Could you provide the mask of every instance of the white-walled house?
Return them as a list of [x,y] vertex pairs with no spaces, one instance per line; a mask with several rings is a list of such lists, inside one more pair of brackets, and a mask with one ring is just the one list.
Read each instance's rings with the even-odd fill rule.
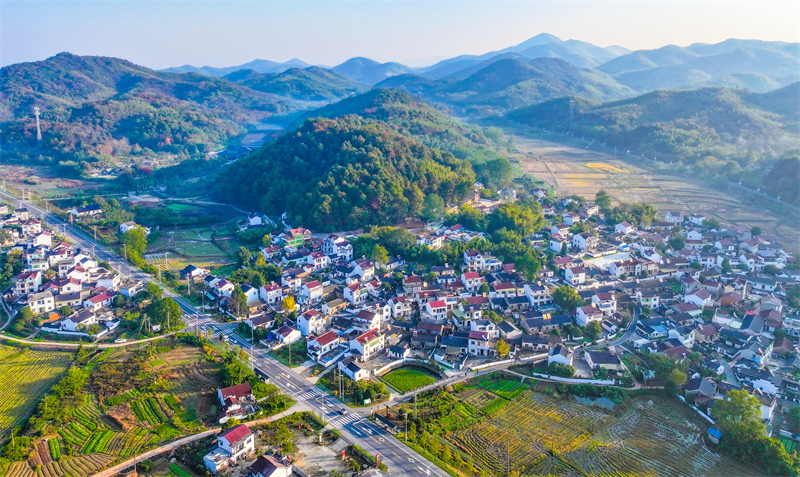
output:
[[300,299],[300,303],[308,305],[322,301],[323,295],[323,288],[319,281],[315,280],[301,286],[298,295]]
[[603,317],[603,312],[593,306],[583,306],[577,308],[575,314],[576,319],[576,323],[581,326],[584,326],[593,321],[601,322]]
[[217,446],[204,456],[204,463],[206,468],[211,472],[215,474],[243,461],[248,458],[254,453],[255,447],[255,437],[246,424],[240,424],[223,432],[217,436]]
[[585,283],[586,273],[584,268],[580,267],[572,267],[565,270],[565,280],[569,283],[573,285],[580,285]]
[[316,310],[308,310],[297,317],[297,325],[302,335],[307,336],[320,333],[326,322],[326,317]]

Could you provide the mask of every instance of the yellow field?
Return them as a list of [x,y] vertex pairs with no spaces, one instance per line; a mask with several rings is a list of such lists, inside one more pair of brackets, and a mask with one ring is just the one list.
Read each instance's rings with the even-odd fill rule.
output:
[[600,189],[608,192],[616,202],[647,202],[656,207],[661,218],[668,211],[704,214],[709,217],[714,217],[726,224],[761,227],[765,234],[777,236],[785,248],[800,252],[800,224],[797,219],[775,213],[759,205],[758,201],[751,201],[674,174],[647,169],[648,165],[641,167],[611,155],[545,140],[517,135],[513,137],[519,153],[511,157],[519,166],[519,172],[530,175],[551,185],[559,196],[578,195],[591,200]]
[[3,385],[3,391],[0,395],[0,440],[6,437],[13,427],[21,424],[27,416],[33,412],[43,394],[47,392],[69,365],[72,357],[72,353],[60,351],[36,351],[25,348],[17,348],[0,345],[0,381]]

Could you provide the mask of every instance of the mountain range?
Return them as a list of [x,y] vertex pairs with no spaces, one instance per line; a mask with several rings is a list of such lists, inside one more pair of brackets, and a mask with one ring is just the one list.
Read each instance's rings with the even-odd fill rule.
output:
[[[0,69],[0,138],[6,157],[41,157],[56,161],[114,163],[125,158],[136,164],[153,153],[173,160],[191,157],[230,143],[233,138],[266,122],[285,125],[313,110],[324,116],[330,111],[319,107],[345,99],[339,108],[365,101],[369,95],[349,103],[346,99],[373,89],[399,88],[427,100],[449,114],[474,117],[497,116],[526,107],[545,108],[559,98],[570,97],[582,104],[607,104],[660,89],[683,90],[731,85],[758,93],[775,90],[775,107],[784,107],[789,118],[799,102],[791,96],[795,89],[780,90],[800,79],[800,44],[739,40],[631,52],[619,47],[602,48],[587,43],[543,34],[511,47],[481,55],[465,55],[445,60],[425,68],[411,68],[396,62],[381,63],[365,58],[353,58],[330,69],[311,65],[296,59],[283,63],[261,60],[225,68],[187,66],[157,71],[116,58],[60,54],[40,62],[15,64]],[[459,157],[484,156],[478,144],[460,144],[471,152],[458,154],[455,148],[443,148]],[[44,140],[36,142],[33,106],[40,107]],[[770,136],[759,150],[774,150],[777,143]],[[741,108],[738,102],[722,102],[723,108]],[[680,101],[682,96],[674,94],[665,101]],[[425,145],[438,148],[427,134]],[[409,95],[396,102],[409,102]],[[780,130],[783,120],[773,123]]]

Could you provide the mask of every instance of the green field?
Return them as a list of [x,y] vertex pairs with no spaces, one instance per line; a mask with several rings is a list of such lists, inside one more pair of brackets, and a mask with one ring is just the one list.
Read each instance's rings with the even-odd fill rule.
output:
[[411,368],[406,367],[394,370],[381,377],[381,379],[394,389],[403,394],[412,390],[434,383],[438,379],[429,372],[418,368]]
[[9,347],[0,345],[0,382],[3,386],[3,391],[0,395],[0,442],[4,439],[13,427],[21,424],[35,409],[40,399],[58,379],[62,372],[66,370],[72,358],[72,353],[68,352],[48,351],[35,351],[30,349]]

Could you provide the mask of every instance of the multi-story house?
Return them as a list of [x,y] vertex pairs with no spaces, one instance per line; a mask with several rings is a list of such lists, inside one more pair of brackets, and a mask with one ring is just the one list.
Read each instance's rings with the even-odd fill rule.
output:
[[204,456],[204,465],[211,473],[216,474],[249,458],[254,454],[255,446],[255,437],[246,424],[240,424],[223,432],[217,436],[217,446]]
[[392,297],[389,301],[391,308],[391,312],[393,319],[411,317],[413,310],[413,302],[405,297]]
[[308,336],[314,334],[319,334],[323,329],[326,323],[326,316],[315,310],[308,310],[297,317],[297,326],[303,336]]
[[360,355],[360,359],[364,361],[368,360],[385,348],[385,336],[380,333],[378,329],[372,329],[355,338],[350,341],[350,347],[351,351],[357,351]]
[[318,280],[314,280],[301,286],[298,295],[301,304],[310,305],[322,301],[323,295],[323,287]]
[[596,293],[591,297],[592,304],[604,314],[604,315],[609,316],[616,313],[617,305],[617,301],[613,292],[602,292],[600,293]]
[[42,283],[42,272],[37,270],[38,271],[29,271],[21,273],[16,279],[14,289],[14,295],[18,297],[28,295],[28,294],[37,292]]
[[349,302],[354,305],[360,305],[364,304],[367,300],[369,296],[369,288],[357,282],[355,282],[344,288],[343,293],[344,298]]
[[267,285],[262,286],[259,291],[259,296],[261,300],[270,305],[277,305],[281,303],[283,299],[283,288],[273,282]]

